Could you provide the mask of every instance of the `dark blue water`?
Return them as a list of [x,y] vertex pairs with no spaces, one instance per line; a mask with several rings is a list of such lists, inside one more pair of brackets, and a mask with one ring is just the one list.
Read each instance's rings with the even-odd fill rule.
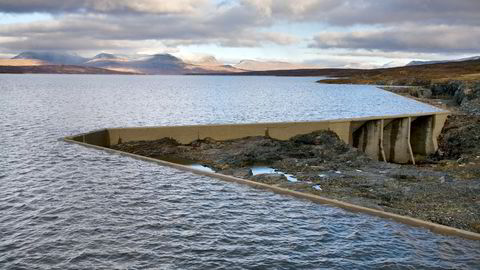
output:
[[[348,117],[353,113],[376,115],[381,108],[389,113],[433,110],[429,107],[365,86],[326,86],[313,83],[315,78],[228,77],[30,75],[0,75],[0,269],[312,269],[325,268],[348,269],[477,269],[480,264],[480,242],[435,234],[425,230],[366,215],[347,212],[340,209],[168,168],[59,141],[60,137],[104,127],[296,120],[311,120],[341,116]],[[350,104],[353,98],[358,104]]]

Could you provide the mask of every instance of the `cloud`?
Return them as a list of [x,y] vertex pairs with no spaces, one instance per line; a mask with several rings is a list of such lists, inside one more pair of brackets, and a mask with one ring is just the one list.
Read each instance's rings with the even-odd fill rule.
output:
[[310,47],[315,48],[332,49],[330,48],[376,50],[384,52],[391,52],[402,51],[426,53],[478,53],[480,50],[480,26],[465,26],[431,25],[423,26],[413,25],[406,25],[384,29],[348,32],[324,32],[315,36]]
[[[478,53],[480,46],[480,0],[278,0],[69,0],[0,0],[0,12],[11,14],[28,14],[36,12],[52,14],[47,20],[24,23],[0,24],[0,48],[6,52],[22,50],[62,50],[66,51],[121,50],[155,49],[169,47],[212,44],[225,47],[268,48],[272,44],[295,47],[297,53],[325,52],[325,50],[340,49],[349,52],[365,51],[384,58],[389,53],[429,54]],[[309,26],[304,29],[294,29],[288,25]],[[311,40],[308,47],[304,39]]]
[[177,0],[173,1],[155,0],[50,0],[46,1],[30,0],[18,0],[10,1],[0,1],[0,11],[7,13],[23,13],[40,12],[57,14],[58,13],[158,13],[185,13],[192,12],[207,5],[209,1],[203,0]]
[[458,0],[454,1],[450,0],[298,0],[294,1],[284,0],[267,1],[255,0],[244,0],[245,5],[255,8],[259,14],[270,17],[274,17],[278,19],[286,19],[294,21],[311,21],[327,23],[331,25],[347,26],[363,24],[365,25],[380,24],[394,25],[400,23],[410,23],[414,22],[433,23],[464,24],[477,25],[479,22],[480,1],[476,0]]
[[218,44],[229,47],[258,47],[270,43],[285,45],[295,43],[298,39],[288,34],[257,29],[266,25],[261,22],[251,24],[254,19],[251,15],[242,14],[244,9],[236,8],[219,11],[213,16],[182,15],[174,14],[167,16],[160,16],[153,14],[146,14],[139,16],[132,14],[126,14],[122,16],[113,16],[102,14],[72,14],[64,15],[53,20],[40,21],[20,24],[14,24],[0,25],[0,36],[15,38],[15,40],[7,42],[0,42],[0,47],[12,50],[92,50],[101,48],[108,49],[117,49],[118,44],[124,44],[128,41],[139,41],[155,40],[160,41],[169,46],[173,46],[193,44]]
[[127,13],[142,14],[180,14],[199,13],[205,16],[210,16],[213,8],[219,8],[232,9],[250,17],[256,17],[256,21],[262,19],[321,22],[330,24],[343,26],[363,24],[369,25],[374,24],[392,24],[414,22],[477,25],[479,20],[480,1],[476,0],[343,0],[237,0],[219,2],[212,0],[50,0],[46,1],[32,0],[2,0],[0,4],[0,12],[9,13],[28,13],[39,12],[55,14],[76,13],[123,14]]

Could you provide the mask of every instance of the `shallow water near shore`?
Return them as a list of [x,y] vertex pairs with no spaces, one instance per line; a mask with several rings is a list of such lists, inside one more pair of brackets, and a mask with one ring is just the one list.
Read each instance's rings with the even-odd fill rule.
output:
[[175,76],[20,75],[0,75],[0,269],[7,269],[152,269],[240,269],[244,268],[273,269],[329,268],[362,269],[376,268],[475,269],[480,265],[480,242],[436,234],[424,229],[412,227],[383,219],[336,208],[173,169],[60,141],[61,137],[106,127],[295,121],[431,111],[437,109],[367,86],[322,85],[316,83],[314,78]]

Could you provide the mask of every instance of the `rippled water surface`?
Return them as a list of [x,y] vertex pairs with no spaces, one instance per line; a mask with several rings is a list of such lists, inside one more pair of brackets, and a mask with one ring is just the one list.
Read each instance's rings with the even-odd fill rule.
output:
[[477,269],[480,264],[480,242],[435,234],[425,230],[366,215],[348,212],[335,208],[172,169],[59,141],[61,137],[104,127],[305,120],[426,111],[435,109],[367,86],[316,85],[314,78],[146,76],[19,75],[0,75],[0,269],[311,269],[320,268],[367,269],[371,268],[402,269]]

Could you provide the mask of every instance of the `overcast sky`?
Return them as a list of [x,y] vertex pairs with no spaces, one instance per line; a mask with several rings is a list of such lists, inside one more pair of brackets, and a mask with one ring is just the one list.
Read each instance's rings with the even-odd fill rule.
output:
[[74,52],[87,57],[100,52],[135,54],[171,53],[184,58],[211,55],[230,64],[242,59],[277,60],[333,67],[367,67],[403,64],[413,59],[433,60],[466,57],[480,54],[480,0],[170,0],[0,0],[0,55],[6,57],[26,50]]

